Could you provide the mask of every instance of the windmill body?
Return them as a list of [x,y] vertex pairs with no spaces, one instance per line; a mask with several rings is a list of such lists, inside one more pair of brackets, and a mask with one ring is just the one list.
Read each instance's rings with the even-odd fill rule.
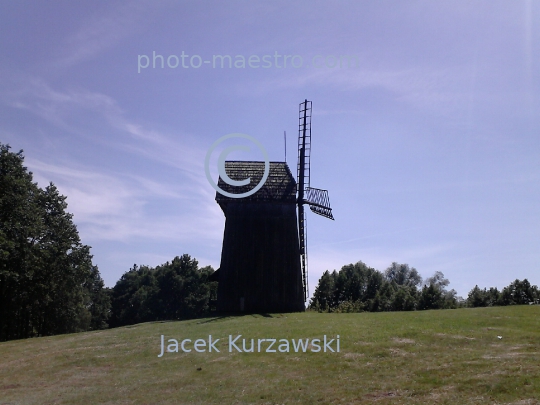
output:
[[[297,178],[296,182],[286,162],[270,162],[269,176],[261,189],[246,198],[233,198],[217,193],[216,200],[222,209],[226,218],[220,268],[213,274],[213,280],[218,281],[218,291],[217,310],[221,312],[292,312],[305,310],[308,288],[307,255],[307,236],[304,205],[309,205],[312,211],[333,220],[327,191],[310,187],[311,117],[311,102],[306,100],[300,106]],[[251,179],[250,184],[238,187],[232,186],[219,178],[218,187],[224,191],[235,194],[246,193],[263,178],[265,162],[228,161],[224,163],[227,176],[233,180]]]
[[[221,312],[293,312],[305,310],[299,251],[296,209],[296,183],[286,163],[282,162],[270,162],[270,172],[264,186],[253,195],[238,199],[227,197],[217,192],[216,200],[222,209],[226,218],[220,268],[217,272],[218,288],[217,310]],[[264,173],[264,162],[227,161],[224,166],[228,176],[234,180],[240,180],[250,177],[252,184],[258,184]],[[232,187],[219,178],[218,185],[222,190],[234,193],[243,193],[253,186]]]

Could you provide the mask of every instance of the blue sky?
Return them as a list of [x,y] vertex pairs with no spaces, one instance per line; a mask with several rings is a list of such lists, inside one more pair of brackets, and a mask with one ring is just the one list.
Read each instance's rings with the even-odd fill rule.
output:
[[[89,245],[108,287],[135,263],[156,266],[186,252],[199,260],[200,265],[219,267],[224,218],[203,170],[206,151],[219,137],[235,132],[251,135],[263,143],[272,161],[284,160],[283,131],[287,131],[287,162],[295,172],[299,103],[305,99],[313,101],[311,186],[329,190],[335,222],[308,212],[308,243],[311,292],[324,269],[332,270],[360,260],[382,271],[395,261],[415,267],[426,278],[441,270],[464,298],[474,285],[503,287],[518,277],[540,285],[540,4],[532,1],[263,1],[0,2],[0,142],[25,151],[27,165],[41,187],[53,180],[67,200],[83,242]],[[233,61],[270,55],[271,67],[212,67],[213,55],[231,55]],[[255,152],[230,154],[232,160],[260,159]],[[149,67],[138,68],[140,54],[149,56]],[[355,55],[357,64],[336,63]],[[152,68],[153,53],[164,56],[162,69],[159,56]]]

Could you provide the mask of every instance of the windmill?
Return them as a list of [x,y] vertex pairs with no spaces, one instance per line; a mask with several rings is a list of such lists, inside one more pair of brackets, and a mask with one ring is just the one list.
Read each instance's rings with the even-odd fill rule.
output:
[[[268,176],[262,187],[251,195],[241,198],[232,198],[217,191],[216,200],[225,215],[225,223],[220,268],[212,274],[211,281],[218,281],[216,309],[220,312],[256,312],[263,313],[304,311],[308,288],[306,233],[304,205],[308,205],[313,212],[333,220],[327,191],[310,187],[311,115],[311,102],[307,101],[300,104],[298,182],[294,177],[286,162],[269,162]],[[224,161],[225,171],[230,180],[240,181],[249,178],[251,183],[237,186],[219,177],[217,185],[221,190],[231,194],[242,194],[252,189],[254,184],[259,184],[265,171],[265,162],[251,161]]]
[[298,198],[297,196],[298,216],[298,225],[300,257],[304,295],[304,300],[307,300],[308,288],[307,235],[306,217],[303,205],[307,204],[313,212],[327,218],[334,220],[329,202],[328,191],[310,187],[310,166],[311,144],[311,122],[312,102],[307,100],[299,104],[299,126],[298,149],[297,180]]

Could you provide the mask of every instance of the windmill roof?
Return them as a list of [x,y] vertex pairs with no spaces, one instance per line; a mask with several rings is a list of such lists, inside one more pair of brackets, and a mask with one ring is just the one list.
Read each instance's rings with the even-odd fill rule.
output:
[[[256,192],[249,196],[241,198],[233,198],[225,196],[216,191],[216,200],[219,204],[234,201],[288,202],[296,202],[296,182],[288,166],[285,162],[270,162],[270,166],[268,178],[262,187]],[[220,176],[218,180],[218,187],[224,191],[234,194],[240,194],[245,193],[251,190],[258,185],[264,174],[265,162],[253,161],[225,161],[225,170],[228,176],[233,180],[243,180],[250,177],[250,183],[244,186],[234,186],[226,183]]]

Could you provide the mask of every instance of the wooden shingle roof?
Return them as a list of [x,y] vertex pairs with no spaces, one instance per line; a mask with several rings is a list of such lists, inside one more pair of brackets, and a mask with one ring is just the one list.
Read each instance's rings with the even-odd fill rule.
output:
[[[288,166],[285,162],[270,162],[269,176],[263,186],[255,193],[249,196],[241,198],[231,198],[216,192],[216,201],[220,204],[234,201],[239,202],[246,201],[289,202],[294,203],[296,200],[296,182]],[[250,183],[244,186],[234,186],[227,183],[220,177],[218,181],[218,187],[223,190],[230,193],[237,194],[245,193],[253,189],[259,183],[263,176],[264,172],[265,163],[256,161],[225,161],[225,168],[227,175],[233,180],[242,180],[250,177]]]

